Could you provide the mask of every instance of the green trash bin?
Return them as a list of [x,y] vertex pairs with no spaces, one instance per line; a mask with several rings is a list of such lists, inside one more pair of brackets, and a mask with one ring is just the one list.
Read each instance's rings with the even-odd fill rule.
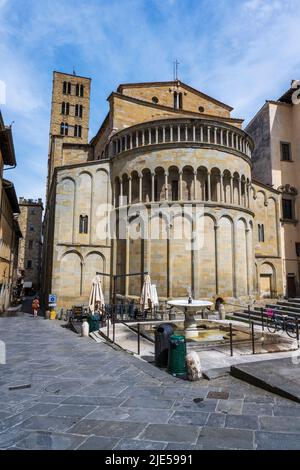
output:
[[186,376],[187,371],[186,366],[186,341],[184,336],[174,334],[170,336],[169,345],[168,366],[168,370],[170,374],[177,377],[181,377]]
[[97,331],[99,331],[100,325],[100,316],[98,315],[92,315],[87,318],[87,319],[89,326],[89,332],[91,333]]

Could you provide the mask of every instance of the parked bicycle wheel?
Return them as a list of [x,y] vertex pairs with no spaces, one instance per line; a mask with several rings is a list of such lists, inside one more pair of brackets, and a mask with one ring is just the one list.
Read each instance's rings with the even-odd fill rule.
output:
[[297,328],[295,322],[292,320],[286,320],[286,332],[288,336],[295,339],[296,337],[297,339]]
[[271,318],[267,318],[267,328],[270,333],[275,333],[277,329],[276,321],[273,317]]

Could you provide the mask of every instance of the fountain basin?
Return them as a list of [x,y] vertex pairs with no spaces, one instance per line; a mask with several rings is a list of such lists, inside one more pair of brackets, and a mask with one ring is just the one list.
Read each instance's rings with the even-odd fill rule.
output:
[[210,307],[214,304],[212,302],[203,300],[192,300],[192,304],[186,299],[175,299],[167,302],[169,306],[175,307],[184,312],[185,318],[184,324],[185,336],[187,338],[191,338],[195,336],[195,329],[197,329],[197,321],[195,317],[196,312],[202,311],[206,308]]

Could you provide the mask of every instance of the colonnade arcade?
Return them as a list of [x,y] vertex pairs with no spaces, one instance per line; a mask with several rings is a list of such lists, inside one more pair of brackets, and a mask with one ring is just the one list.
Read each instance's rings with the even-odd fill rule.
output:
[[190,166],[186,166],[181,169],[176,166],[172,166],[165,168],[158,166],[154,170],[146,168],[139,172],[135,171],[115,178],[114,185],[114,200],[116,206],[127,204],[141,203],[142,202],[147,203],[163,201],[197,201],[218,202],[248,208],[250,207],[250,192],[251,184],[249,180],[245,175],[214,167],[212,168],[201,166],[195,169]]

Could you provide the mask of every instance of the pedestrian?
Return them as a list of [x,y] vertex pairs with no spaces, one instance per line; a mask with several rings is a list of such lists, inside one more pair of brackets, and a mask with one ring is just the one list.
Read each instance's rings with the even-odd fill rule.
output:
[[34,317],[34,318],[38,318],[38,314],[40,306],[39,300],[36,296],[36,299],[35,297],[32,303],[32,309]]

